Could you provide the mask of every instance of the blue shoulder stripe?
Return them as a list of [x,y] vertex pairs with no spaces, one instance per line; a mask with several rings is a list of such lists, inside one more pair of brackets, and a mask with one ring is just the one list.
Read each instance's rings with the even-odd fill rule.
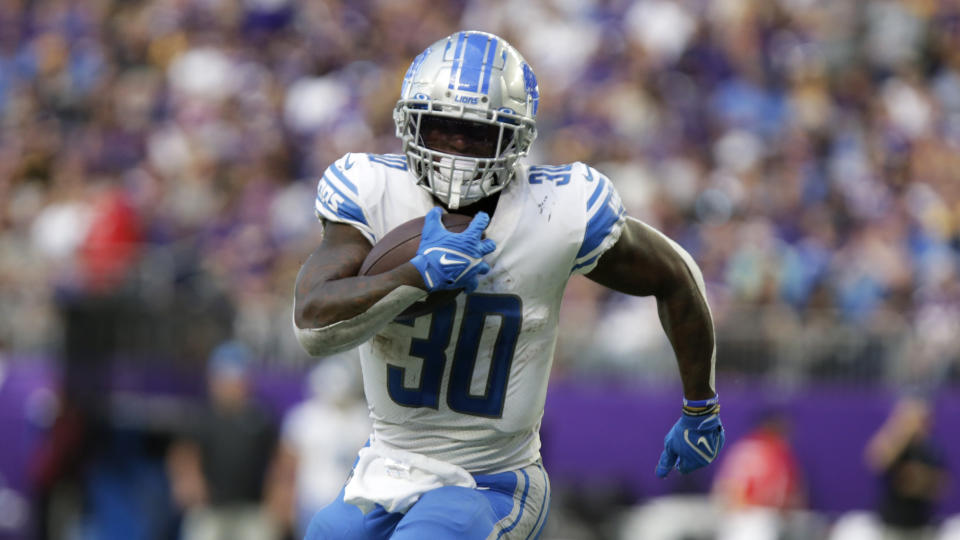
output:
[[327,169],[333,172],[336,177],[349,189],[356,195],[360,195],[358,189],[354,183],[348,179],[344,173],[334,164]]
[[331,178],[325,174],[322,178],[318,189],[317,204],[317,210],[322,211],[326,217],[333,219],[335,218],[361,224],[369,228],[369,225],[359,205],[341,190]]
[[604,178],[602,176],[595,189],[588,200],[586,206],[588,210],[592,207],[603,190],[605,186]]
[[615,193],[611,187],[606,198],[597,211],[589,218],[583,242],[577,256],[579,258],[589,254],[602,244],[603,240],[611,233],[624,214],[624,210],[621,204],[615,202]]

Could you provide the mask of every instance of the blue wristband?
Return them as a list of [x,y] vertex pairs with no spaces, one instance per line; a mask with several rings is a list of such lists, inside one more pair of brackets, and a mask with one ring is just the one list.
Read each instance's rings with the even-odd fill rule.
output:
[[698,417],[716,414],[719,410],[719,403],[718,394],[713,397],[705,400],[688,400],[684,397],[682,410],[685,415]]
[[715,393],[715,396],[711,398],[704,400],[688,400],[685,398],[683,398],[683,406],[691,408],[702,408],[711,407],[719,403],[719,395]]

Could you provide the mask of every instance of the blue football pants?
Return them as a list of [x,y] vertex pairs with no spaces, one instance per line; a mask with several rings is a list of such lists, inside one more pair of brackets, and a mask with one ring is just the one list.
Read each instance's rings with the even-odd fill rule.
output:
[[491,475],[474,475],[477,485],[476,489],[453,486],[442,487],[425,493],[406,513],[389,513],[379,505],[364,515],[358,507],[344,503],[342,490],[337,500],[318,512],[311,522],[304,540],[474,540],[489,539],[510,540],[539,538],[549,513],[550,491],[549,480],[541,463],[520,469]]

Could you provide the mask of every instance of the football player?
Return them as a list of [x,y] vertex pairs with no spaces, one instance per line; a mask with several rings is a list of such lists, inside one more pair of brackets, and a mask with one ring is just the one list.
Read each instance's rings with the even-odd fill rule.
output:
[[[294,319],[298,340],[311,355],[324,356],[359,346],[364,385],[374,429],[338,499],[315,516],[307,539],[393,539],[537,538],[547,519],[550,496],[549,480],[540,460],[539,429],[558,330],[559,305],[570,275],[578,273],[619,292],[656,297],[662,322],[676,354],[683,386],[680,418],[668,434],[656,474],[663,477],[675,468],[685,473],[713,462],[724,441],[714,383],[714,334],[701,273],[691,257],[677,244],[644,223],[626,216],[612,181],[588,165],[531,166],[521,162],[535,138],[539,90],[534,72],[517,50],[495,34],[462,31],[435,42],[414,59],[405,76],[394,116],[404,154],[348,153],[331,165],[320,179],[315,209],[324,226],[324,240],[303,266],[297,280]],[[372,246],[395,226],[426,215],[417,256],[382,275],[356,275]],[[397,315],[432,291],[463,288],[456,300],[416,319],[397,319]],[[447,210],[475,217],[462,233],[448,232],[439,219]]]

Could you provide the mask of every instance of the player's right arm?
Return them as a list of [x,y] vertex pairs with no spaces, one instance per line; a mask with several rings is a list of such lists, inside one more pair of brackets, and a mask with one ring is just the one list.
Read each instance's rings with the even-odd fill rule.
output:
[[358,272],[371,247],[360,231],[349,225],[327,222],[324,228],[324,236],[320,246],[312,253],[302,267],[297,277],[295,296],[295,320],[299,328],[319,328],[354,317],[368,310],[391,291],[405,285],[421,289],[419,296],[425,295],[423,280],[412,263],[403,264],[390,271],[370,276],[357,276]]
[[299,341],[307,352],[315,356],[326,356],[351,349],[369,338],[411,304],[428,294],[423,282],[413,264],[403,264],[390,271],[371,276],[357,276],[363,261],[376,239],[368,209],[381,203],[383,178],[371,166],[364,154],[347,154],[330,165],[319,180],[315,208],[317,215],[324,223],[324,239],[304,264],[297,278],[293,316],[294,328]]
[[376,238],[367,207],[383,204],[381,188],[376,187],[378,178],[357,154],[348,154],[328,167],[319,182],[315,210],[325,224],[323,241],[302,267],[297,279],[293,317],[294,327],[298,340],[307,352],[314,356],[327,356],[353,348],[369,339],[413,303],[436,290],[463,288],[470,290],[476,287],[477,275],[490,270],[481,258],[495,249],[492,240],[482,240],[482,233],[490,219],[481,211],[462,234],[449,232],[442,226],[440,209],[435,207],[426,215],[417,254],[413,259],[386,272],[367,276],[357,275]]
[[364,260],[372,247],[361,231],[350,225],[326,221],[323,241],[303,265],[297,277],[294,304],[294,326],[299,341],[306,351],[314,356],[327,356],[353,348],[369,338],[411,304],[427,295],[420,273],[412,263],[405,263],[387,272],[369,276],[356,276]]
[[307,352],[315,356],[326,356],[352,348],[367,340],[414,302],[437,290],[463,288],[470,291],[476,288],[479,275],[489,271],[489,267],[481,258],[495,249],[494,241],[481,237],[490,217],[481,212],[471,222],[470,226],[462,233],[451,233],[442,226],[440,209],[435,207],[427,214],[417,254],[412,260],[384,273],[358,277],[358,271],[372,247],[360,230],[346,224],[328,223],[320,246],[308,259],[299,273],[295,290],[294,324],[298,339]]

